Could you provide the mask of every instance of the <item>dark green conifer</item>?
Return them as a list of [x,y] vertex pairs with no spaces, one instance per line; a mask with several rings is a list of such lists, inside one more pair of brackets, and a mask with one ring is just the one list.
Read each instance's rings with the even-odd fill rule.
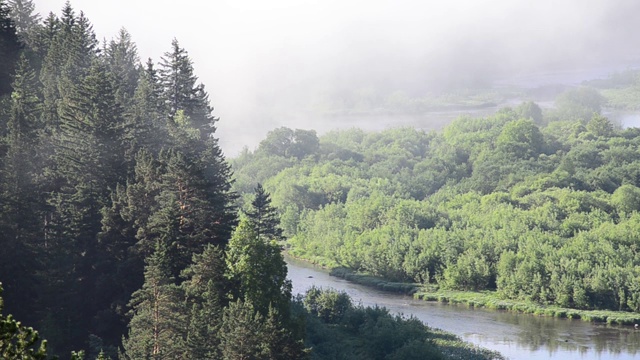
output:
[[137,83],[131,102],[124,115],[125,123],[124,127],[125,131],[124,135],[126,142],[124,146],[124,155],[127,168],[132,169],[135,162],[135,157],[138,153],[143,148],[152,153],[157,155],[162,147],[168,145],[168,139],[166,119],[163,113],[163,106],[161,97],[162,92],[153,63],[149,60],[146,68],[142,71]]
[[3,64],[0,68],[0,97],[11,92],[11,88],[12,78],[22,45],[19,40],[15,24],[9,15],[10,11],[4,0],[0,0],[0,64]]
[[182,110],[184,118],[189,119],[193,127],[199,131],[200,139],[208,139],[215,131],[214,123],[218,120],[212,114],[212,109],[209,103],[208,96],[204,89],[204,85],[197,83],[197,78],[194,74],[193,65],[185,49],[180,47],[178,42],[175,38],[172,42],[172,50],[164,54],[161,63],[160,78],[164,91],[164,96],[170,118],[175,118]]
[[31,40],[41,21],[41,17],[35,10],[35,4],[30,0],[8,0],[8,5],[10,9],[10,16],[14,21],[18,35],[21,41],[31,47]]
[[200,359],[208,359],[219,358],[220,328],[222,320],[222,312],[226,302],[226,294],[228,290],[228,282],[224,276],[226,267],[224,259],[224,253],[216,246],[208,245],[202,254],[194,254],[192,264],[181,274],[186,280],[182,285],[185,292],[189,315],[189,325],[187,337],[185,358]]
[[224,311],[222,325],[220,335],[221,335],[220,352],[223,360],[231,360],[268,359],[268,350],[264,346],[264,318],[260,313],[255,311],[253,305],[248,301],[243,301],[239,299],[231,303]]
[[54,26],[55,33],[48,47],[40,75],[43,86],[43,93],[45,102],[44,117],[47,126],[55,130],[59,124],[59,108],[61,104],[65,104],[76,92],[76,86],[82,83],[97,57],[97,41],[91,24],[82,11],[78,17],[68,1],[62,11],[62,17],[57,21],[51,20],[51,25],[44,26]]
[[139,65],[140,61],[138,57],[136,45],[132,41],[131,36],[123,27],[115,39],[110,41],[106,47],[104,53],[105,60],[114,82],[116,101],[123,107],[129,107],[134,97],[140,74]]
[[154,253],[148,258],[145,270],[145,280],[142,288],[133,294],[130,304],[132,309],[128,336],[123,341],[123,345],[126,359],[173,359],[180,358],[184,350],[185,331],[186,327],[183,306],[184,302],[182,292],[171,275],[170,248],[165,239],[159,238]]
[[6,140],[7,150],[3,166],[0,170],[0,188],[2,201],[0,208],[0,249],[0,278],[4,281],[7,288],[14,293],[8,300],[9,310],[20,318],[28,321],[33,319],[34,296],[35,288],[34,277],[37,267],[37,255],[39,239],[42,235],[40,217],[42,210],[36,179],[39,174],[37,150],[40,126],[38,122],[39,110],[34,71],[30,67],[24,54],[18,64],[11,99],[11,107]]
[[250,209],[246,211],[247,216],[254,227],[258,236],[265,239],[267,241],[274,240],[278,241],[283,240],[282,230],[280,227],[280,218],[276,209],[271,206],[270,194],[265,191],[262,185],[259,182],[254,191],[255,195],[251,205]]

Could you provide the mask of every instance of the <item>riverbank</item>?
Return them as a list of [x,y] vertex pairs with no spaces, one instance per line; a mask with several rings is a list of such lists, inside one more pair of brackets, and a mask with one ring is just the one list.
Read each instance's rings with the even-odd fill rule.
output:
[[515,312],[519,313],[560,318],[577,319],[590,322],[629,326],[629,325],[640,324],[640,314],[635,313],[605,310],[581,310],[549,305],[544,305],[526,301],[503,299],[494,291],[484,291],[480,292],[445,290],[438,289],[437,286],[426,286],[415,283],[405,283],[391,282],[381,278],[365,274],[361,274],[345,267],[338,267],[331,270],[330,274],[361,285],[375,288],[382,291],[407,295],[411,295],[416,299],[455,305]]
[[413,295],[420,290],[420,284],[414,283],[391,282],[374,276],[357,273],[350,269],[343,267],[338,267],[330,269],[330,275],[345,279],[345,280],[377,289],[382,291],[406,295]]

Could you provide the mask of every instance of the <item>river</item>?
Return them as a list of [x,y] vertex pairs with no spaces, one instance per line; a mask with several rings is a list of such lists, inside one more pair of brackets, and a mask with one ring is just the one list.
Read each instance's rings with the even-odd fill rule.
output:
[[294,294],[303,293],[312,286],[329,287],[346,292],[356,302],[366,306],[384,306],[392,312],[415,316],[431,327],[439,328],[455,334],[466,341],[489,349],[498,351],[510,359],[616,359],[623,360],[640,358],[640,330],[635,330],[629,326],[612,326],[589,323],[578,320],[561,319],[466,307],[414,300],[410,297],[387,293],[348,282],[342,279],[330,276],[327,271],[287,257],[289,277],[292,281]]

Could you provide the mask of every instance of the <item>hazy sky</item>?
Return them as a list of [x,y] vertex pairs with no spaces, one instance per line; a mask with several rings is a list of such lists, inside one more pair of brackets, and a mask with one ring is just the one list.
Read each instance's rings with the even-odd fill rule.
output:
[[[91,21],[99,39],[111,39],[122,26],[129,31],[137,45],[142,59],[151,57],[156,61],[169,49],[172,38],[176,37],[194,61],[196,73],[208,89],[216,115],[221,117],[218,134],[225,152],[232,156],[245,144],[252,149],[267,130],[282,125],[316,129],[318,124],[303,118],[285,115],[272,109],[287,109],[327,91],[352,90],[362,87],[382,87],[411,91],[431,91],[464,81],[479,80],[553,69],[579,68],[608,64],[623,65],[639,59],[640,39],[640,1],[632,0],[452,0],[424,1],[414,0],[252,0],[209,1],[199,0],[75,0],[70,3],[78,13],[81,9]],[[45,15],[52,10],[58,15],[66,0],[35,0],[37,10]]]

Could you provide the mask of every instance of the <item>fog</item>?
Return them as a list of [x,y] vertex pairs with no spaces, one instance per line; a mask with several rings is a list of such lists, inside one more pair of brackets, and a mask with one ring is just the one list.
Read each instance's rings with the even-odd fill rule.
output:
[[[137,44],[141,59],[151,57],[157,62],[175,37],[191,56],[198,76],[206,86],[219,121],[217,135],[226,154],[233,157],[244,146],[254,148],[267,131],[279,126],[324,130],[341,124],[327,124],[323,115],[341,98],[360,93],[388,95],[398,91],[411,96],[423,96],[472,87],[489,87],[499,81],[505,83],[515,78],[532,79],[531,74],[596,69],[590,73],[601,75],[640,64],[640,23],[636,20],[640,11],[640,2],[633,0],[565,0],[514,1],[500,0],[481,1],[467,0],[441,1],[396,0],[392,1],[336,0],[209,1],[193,0],[172,1],[162,0],[74,0],[71,4],[78,13],[81,9],[91,21],[98,37],[109,40],[124,26]],[[59,14],[65,0],[36,0],[36,8],[44,15],[51,11]]]

